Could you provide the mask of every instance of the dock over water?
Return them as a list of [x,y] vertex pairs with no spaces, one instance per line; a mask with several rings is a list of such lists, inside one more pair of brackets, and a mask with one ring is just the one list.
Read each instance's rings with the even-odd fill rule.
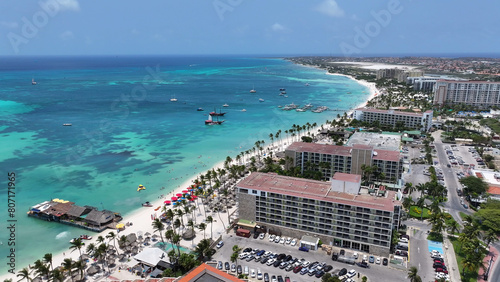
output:
[[53,200],[43,202],[32,207],[28,212],[28,216],[37,218],[48,221],[52,221],[77,227],[96,232],[100,232],[108,228],[115,229],[118,222],[122,220],[122,216],[118,213],[106,210],[99,211],[96,207],[88,206],[79,206],[72,202],[60,199],[51,199]]

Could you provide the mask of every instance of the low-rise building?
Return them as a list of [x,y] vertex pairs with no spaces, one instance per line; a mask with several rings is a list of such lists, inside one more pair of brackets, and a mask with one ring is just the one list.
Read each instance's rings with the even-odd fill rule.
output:
[[337,181],[327,182],[255,172],[237,184],[237,197],[239,204],[239,217],[254,221],[269,228],[278,229],[286,236],[300,238],[304,235],[320,238],[323,243],[370,253],[381,256],[388,256],[390,251],[392,229],[398,229],[400,222],[401,204],[394,191],[386,191],[382,186],[378,189],[366,189],[360,187],[360,176],[340,174],[332,178]]

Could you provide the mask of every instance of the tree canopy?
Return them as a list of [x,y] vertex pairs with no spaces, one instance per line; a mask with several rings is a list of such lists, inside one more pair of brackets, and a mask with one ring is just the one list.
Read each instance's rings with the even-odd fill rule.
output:
[[481,205],[481,209],[478,210],[475,214],[477,221],[480,225],[482,230],[491,230],[500,236],[500,201],[490,199],[485,203]]
[[465,186],[464,187],[464,193],[465,195],[469,195],[472,197],[477,197],[482,194],[486,192],[488,188],[488,184],[482,179],[474,176],[469,176],[461,179],[460,178],[460,183]]

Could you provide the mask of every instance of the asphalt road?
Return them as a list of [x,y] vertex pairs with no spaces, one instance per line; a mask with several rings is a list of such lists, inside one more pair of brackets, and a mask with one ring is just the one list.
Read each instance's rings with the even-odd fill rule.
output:
[[415,220],[409,220],[404,223],[407,224],[410,236],[409,253],[409,267],[414,266],[418,268],[418,273],[421,277],[423,281],[431,281],[435,276],[434,270],[432,266],[432,261],[428,249],[427,235],[427,231],[431,229],[427,222],[422,222]]
[[[258,239],[238,237],[238,236],[227,235],[222,238],[225,244],[213,257],[214,260],[225,262],[230,262],[230,257],[232,253],[232,248],[235,244],[242,248],[248,247],[262,249],[276,253],[282,253],[289,254],[294,257],[303,258],[311,262],[318,261],[334,266],[331,272],[338,271],[343,268],[349,270],[353,269],[360,273],[360,277],[367,276],[370,281],[398,282],[407,280],[407,273],[401,270],[393,269],[383,265],[371,264],[369,269],[362,268],[355,265],[354,266],[334,261],[323,250],[304,252],[299,251],[297,246],[293,247],[289,245],[283,245],[276,243],[269,242],[267,237],[262,240]],[[314,276],[302,275],[276,268],[253,260],[249,262],[245,260],[238,260],[238,265],[247,266],[251,269],[260,269],[263,274],[267,272],[270,276],[275,275],[281,275],[282,277],[289,276],[292,281],[303,282],[322,281]],[[255,278],[249,278],[253,281],[259,281]],[[355,281],[361,281],[361,279],[356,277]],[[359,253],[361,258],[364,253]],[[345,250],[349,254],[349,250]]]

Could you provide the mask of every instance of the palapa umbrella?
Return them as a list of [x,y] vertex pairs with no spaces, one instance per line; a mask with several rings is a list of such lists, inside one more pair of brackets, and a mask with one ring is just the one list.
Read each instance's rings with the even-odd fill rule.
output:
[[87,274],[92,275],[97,274],[95,273],[99,272],[99,270],[98,266],[94,266],[94,265],[88,268],[90,269],[87,269]]
[[149,232],[147,232],[143,235],[146,236],[150,236],[152,234]]
[[173,201],[175,201],[179,198],[175,197],[171,197],[172,202]]

